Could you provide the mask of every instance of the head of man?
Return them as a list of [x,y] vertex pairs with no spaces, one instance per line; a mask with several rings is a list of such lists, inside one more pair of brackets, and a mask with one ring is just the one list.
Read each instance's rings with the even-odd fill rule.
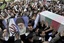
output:
[[45,31],[40,30],[40,32],[39,32],[41,37],[45,37],[46,33],[45,35]]
[[28,26],[29,31],[33,31],[33,25],[32,27],[31,23],[29,23]]
[[60,31],[60,36],[63,37],[64,37],[64,31],[62,31],[61,33]]
[[24,26],[24,20],[21,18],[17,18],[16,23],[21,30]]

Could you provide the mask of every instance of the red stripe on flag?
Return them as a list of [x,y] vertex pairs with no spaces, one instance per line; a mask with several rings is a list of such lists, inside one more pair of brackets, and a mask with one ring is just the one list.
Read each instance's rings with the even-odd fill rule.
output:
[[58,30],[58,29],[60,25],[61,24],[55,21],[53,19],[51,25],[54,29]]

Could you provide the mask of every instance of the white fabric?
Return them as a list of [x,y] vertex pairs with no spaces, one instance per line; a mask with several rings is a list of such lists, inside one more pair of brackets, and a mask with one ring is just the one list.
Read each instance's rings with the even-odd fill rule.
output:
[[16,19],[18,16],[18,12],[15,17]]
[[17,8],[19,6],[15,5],[17,6],[14,6],[14,8],[17,12],[18,11]]
[[10,32],[9,36],[11,37],[12,36],[16,36],[12,34],[14,34],[15,33],[11,31],[13,31],[13,29],[9,28],[9,34]]
[[49,37],[48,41],[50,42],[52,38],[53,37]]
[[42,40],[42,37],[39,37],[39,40]]
[[52,35],[52,33],[50,33],[47,35]]
[[19,29],[20,35],[22,35],[26,33],[26,27],[22,28],[24,29]]
[[59,33],[63,31],[64,31],[64,25],[60,25],[58,31]]
[[29,35],[29,31],[28,33],[25,33],[25,36],[28,36]]
[[11,24],[12,24],[16,25],[13,18],[11,18],[9,22],[9,26],[11,26]]
[[35,20],[35,21],[34,27],[35,29],[38,22],[39,18],[39,14],[37,14],[37,16]]
[[4,37],[5,41],[8,41],[9,37]]
[[53,1],[51,0],[45,0],[48,1]]
[[26,9],[25,7],[24,12],[28,10]]
[[32,16],[32,12],[31,11],[29,16],[31,17]]

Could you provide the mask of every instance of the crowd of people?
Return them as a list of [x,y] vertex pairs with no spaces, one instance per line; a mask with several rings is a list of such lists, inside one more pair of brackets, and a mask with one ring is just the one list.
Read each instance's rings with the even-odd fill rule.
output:
[[60,32],[61,33],[57,32],[58,31],[54,29],[54,27],[48,25],[47,21],[40,21],[40,12],[46,11],[47,10],[54,13],[58,14],[62,16],[64,16],[64,5],[59,2],[60,1],[56,2],[45,2],[44,4],[44,2],[40,0],[41,1],[27,1],[29,2],[22,1],[20,2],[16,1],[18,2],[3,2],[3,5],[5,3],[6,5],[6,6],[2,11],[0,8],[0,43],[64,43],[64,31]]

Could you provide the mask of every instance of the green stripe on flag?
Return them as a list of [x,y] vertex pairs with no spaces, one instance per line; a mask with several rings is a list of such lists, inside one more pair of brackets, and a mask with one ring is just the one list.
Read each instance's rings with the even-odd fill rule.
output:
[[52,21],[52,20],[46,17],[45,20],[47,23],[48,21],[49,27],[50,25]]

